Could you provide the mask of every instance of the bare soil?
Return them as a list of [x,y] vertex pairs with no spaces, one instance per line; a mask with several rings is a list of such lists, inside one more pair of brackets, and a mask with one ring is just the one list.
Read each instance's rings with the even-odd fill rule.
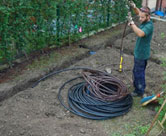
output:
[[[62,84],[72,78],[81,74],[81,71],[70,71],[61,73],[53,76],[39,83],[36,87],[32,88],[30,86],[18,91],[0,102],[0,136],[95,136],[143,136],[145,128],[149,126],[155,116],[154,105],[150,105],[146,107],[141,107],[140,102],[141,98],[134,98],[134,103],[130,112],[125,115],[112,119],[99,121],[86,119],[73,114],[63,108],[57,98],[58,91]],[[104,38],[111,35],[111,30],[109,30],[81,41],[75,45],[58,50],[58,53],[54,53],[50,52],[45,56],[33,61],[25,65],[19,65],[17,68],[19,72],[13,70],[10,75],[3,71],[3,77],[1,84],[1,91],[8,90],[9,86],[16,85],[21,81],[26,82],[27,79],[34,78],[35,74],[37,74],[41,77],[47,73],[47,67],[54,67],[55,63],[61,65],[63,59],[70,59],[70,56],[75,56],[74,59],[80,61],[69,61],[69,65],[62,65],[59,69],[78,67],[90,67],[96,69],[104,70],[109,67],[112,71],[112,74],[121,79],[127,86],[129,91],[133,92],[132,79],[133,57],[133,50],[136,39],[136,35],[132,33],[127,34],[124,40],[124,65],[123,63],[124,72],[118,72],[120,59],[120,51],[119,51],[121,39],[118,38],[111,43],[105,42]],[[166,28],[165,30],[166,23],[155,21],[154,26],[154,33],[151,46],[152,50],[151,54],[151,58],[148,62],[148,66],[146,72],[146,80],[147,85],[146,92],[148,95],[155,94],[161,91],[161,85],[166,83],[163,80],[163,73],[166,69],[166,68],[161,66],[161,60],[166,58],[165,51],[166,53]],[[67,91],[71,84],[70,84],[65,87],[62,94],[65,102],[67,105]],[[95,51],[95,55],[88,55],[90,51]],[[101,45],[103,47],[97,49],[92,47]],[[85,49],[78,46],[79,45],[85,45]],[[59,58],[60,61],[54,61]],[[50,70],[54,72],[54,69]]]

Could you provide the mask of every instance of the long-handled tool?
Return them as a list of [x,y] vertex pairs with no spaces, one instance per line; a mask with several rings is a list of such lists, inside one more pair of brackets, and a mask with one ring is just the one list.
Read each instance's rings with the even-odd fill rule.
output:
[[156,95],[148,96],[141,99],[141,105],[144,106],[145,106],[153,101],[154,101],[161,96],[164,92],[162,90],[162,92]]
[[[125,36],[126,30],[128,24],[128,20],[125,25],[125,26],[122,37],[120,48],[120,59],[119,72],[122,72],[123,68],[123,41]],[[131,8],[127,5],[126,4],[126,8],[131,11]],[[131,0],[127,0],[129,1]]]
[[122,38],[121,42],[120,55],[120,59],[119,72],[122,72],[123,68],[123,41],[126,31],[127,26],[128,24],[128,20],[125,25],[125,26]]
[[[123,40],[125,36],[126,30],[128,24],[128,20],[125,25],[124,31],[122,37],[120,48],[120,59],[119,72],[122,72],[123,70]],[[131,12],[131,6],[130,8],[129,3],[131,3],[131,0],[127,0],[126,8],[129,9],[127,10]]]

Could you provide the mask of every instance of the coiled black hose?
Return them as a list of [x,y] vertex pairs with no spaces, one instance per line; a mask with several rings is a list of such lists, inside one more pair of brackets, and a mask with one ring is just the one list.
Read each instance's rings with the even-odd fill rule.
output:
[[[112,85],[114,86],[111,87],[110,85],[106,87],[114,91],[116,94],[118,91],[119,96],[115,100],[103,99],[100,97],[96,97],[95,93],[100,93],[98,92],[92,93],[91,88],[94,92],[94,87],[87,83],[87,81],[81,82],[70,87],[68,91],[68,106],[64,103],[62,95],[62,91],[66,85],[76,80],[80,79],[84,79],[84,77],[82,76],[78,76],[64,83],[60,88],[58,94],[58,99],[63,107],[75,114],[89,119],[100,120],[111,118],[126,114],[131,109],[133,100],[131,96],[128,92],[125,92],[125,96],[123,91],[124,90],[120,90],[123,92],[121,96],[120,95],[119,86]],[[74,70],[78,70],[82,69],[82,70],[94,72],[99,73],[103,73],[105,78],[106,75],[109,76],[107,73],[101,71],[95,70],[93,70],[89,68],[83,68],[77,67],[79,68],[74,68],[66,69],[54,72],[47,75],[39,80],[33,87],[35,86],[41,81],[51,76],[65,71]],[[109,89],[103,94],[108,95],[111,99],[114,97],[111,97],[112,93],[108,94]],[[122,83],[117,83],[124,87],[124,83],[119,80]],[[104,81],[102,84],[101,82],[96,85],[104,85]],[[115,81],[116,83],[117,79],[117,77]],[[99,78],[100,77],[96,78],[99,79]]]

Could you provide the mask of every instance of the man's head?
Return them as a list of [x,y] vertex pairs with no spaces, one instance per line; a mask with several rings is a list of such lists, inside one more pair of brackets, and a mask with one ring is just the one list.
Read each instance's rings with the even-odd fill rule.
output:
[[139,19],[141,23],[142,23],[146,22],[150,20],[150,14],[151,12],[149,7],[144,7],[140,8],[139,18],[140,17]]

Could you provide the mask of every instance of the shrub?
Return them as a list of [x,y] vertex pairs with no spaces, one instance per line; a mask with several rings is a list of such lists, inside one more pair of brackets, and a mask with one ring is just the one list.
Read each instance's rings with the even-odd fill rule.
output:
[[[97,30],[100,28],[105,28],[112,25],[113,23],[117,23],[125,20],[128,11],[126,7],[127,0],[65,0],[28,0],[4,0],[0,2],[0,64],[8,62],[7,63],[11,64],[13,60],[18,57],[28,54],[36,50],[40,50],[53,44],[59,46],[67,42],[72,41],[78,40],[83,34],[88,33],[93,30]],[[134,0],[139,7],[141,4],[141,0],[138,1]]]

